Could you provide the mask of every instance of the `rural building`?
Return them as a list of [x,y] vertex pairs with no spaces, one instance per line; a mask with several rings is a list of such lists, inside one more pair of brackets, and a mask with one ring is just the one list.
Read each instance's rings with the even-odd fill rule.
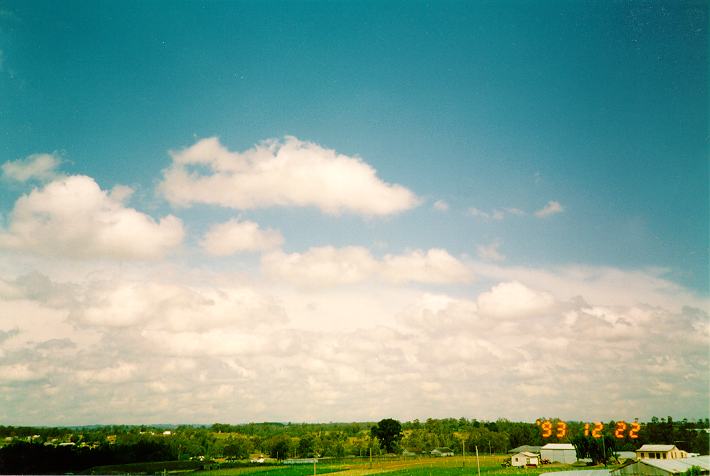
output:
[[700,474],[710,474],[710,455],[683,458],[659,459],[644,459],[630,463],[612,471],[612,476],[667,476],[678,475],[687,471],[692,467],[696,467],[700,469]]
[[614,454],[619,461],[629,460],[636,460],[637,456],[635,452],[633,451],[619,451],[614,453]]
[[539,458],[537,454],[529,452],[521,452],[516,454],[511,457],[511,466],[516,467],[523,467],[531,465],[538,466],[539,464]]
[[510,450],[506,453],[513,454],[515,454],[523,452],[535,453],[539,453],[541,448],[543,448],[541,446],[523,445],[518,447],[517,447]]
[[684,451],[679,449],[673,445],[663,445],[645,444],[635,451],[638,459],[672,459],[687,458],[689,455]]
[[453,452],[450,448],[446,447],[438,447],[440,448],[436,448],[429,453],[433,456],[454,456]]
[[577,461],[576,451],[573,445],[569,443],[549,443],[542,447],[540,451],[540,457],[542,461],[547,460],[551,462],[557,462],[570,464]]

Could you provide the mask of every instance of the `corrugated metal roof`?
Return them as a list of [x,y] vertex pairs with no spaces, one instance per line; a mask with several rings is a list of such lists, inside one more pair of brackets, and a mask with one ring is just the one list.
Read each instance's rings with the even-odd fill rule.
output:
[[569,443],[549,443],[544,446],[540,449],[555,450],[573,450],[575,449],[573,445]]
[[710,456],[706,455],[696,457],[673,459],[643,459],[639,462],[673,473],[681,473],[686,471],[693,466],[697,466],[705,470],[710,470]]
[[637,450],[635,451],[670,451],[674,449],[676,447],[673,445],[651,444],[645,444]]
[[574,470],[572,471],[560,471],[541,473],[542,474],[553,474],[556,476],[610,476],[611,474],[610,470]]
[[526,451],[531,452],[538,452],[541,448],[541,446],[526,445],[523,445],[512,449],[507,452],[510,453],[518,453]]

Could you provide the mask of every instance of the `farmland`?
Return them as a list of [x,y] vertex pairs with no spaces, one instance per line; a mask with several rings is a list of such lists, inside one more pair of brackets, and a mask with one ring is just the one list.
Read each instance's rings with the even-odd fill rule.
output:
[[[316,474],[323,474],[337,472],[339,476],[363,476],[387,473],[390,476],[452,476],[477,475],[478,471],[475,456],[468,456],[464,458],[459,456],[447,458],[420,457],[404,458],[399,457],[376,459],[371,463],[366,459],[328,462],[327,460],[319,463],[316,468]],[[481,475],[490,476],[536,476],[544,472],[561,471],[572,469],[585,469],[571,465],[555,464],[537,468],[528,468],[524,469],[507,467],[503,467],[501,463],[506,459],[506,455],[486,455],[479,458]],[[253,474],[260,476],[309,476],[314,474],[313,464],[292,466],[247,467],[206,471],[197,471],[189,474],[203,476],[245,476]]]

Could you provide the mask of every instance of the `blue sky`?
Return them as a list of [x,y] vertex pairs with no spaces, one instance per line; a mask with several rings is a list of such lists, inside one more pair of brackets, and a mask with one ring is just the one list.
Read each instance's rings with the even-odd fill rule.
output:
[[[597,410],[648,416],[672,412],[663,396],[687,384],[668,376],[683,369],[683,379],[696,380],[683,401],[691,416],[707,416],[708,276],[708,7],[704,2],[36,2],[0,1],[0,162],[6,164],[0,187],[0,244],[6,264],[0,267],[6,290],[0,338],[0,386],[4,375],[11,396],[30,386],[52,389],[67,423],[159,418],[160,414],[130,415],[120,402],[94,410],[91,402],[72,410],[70,383],[81,381],[111,396],[115,385],[130,383],[139,397],[145,377],[178,357],[218,375],[226,389],[236,381],[220,373],[226,358],[250,375],[258,365],[245,355],[191,353],[179,346],[145,365],[136,358],[144,348],[130,343],[125,359],[100,348],[99,341],[162,332],[183,343],[185,331],[212,344],[218,329],[246,335],[261,321],[297,340],[360,339],[358,332],[383,327],[399,335],[379,343],[385,348],[402,346],[403,361],[388,370],[408,375],[406,341],[431,346],[409,313],[471,326],[471,335],[539,324],[527,342],[470,339],[471,346],[504,367],[512,364],[486,347],[505,349],[519,367],[517,376],[494,382],[500,392],[521,387],[540,402],[514,415],[477,394],[469,407],[448,406],[437,416],[437,396],[453,392],[437,372],[410,377],[432,393],[410,401],[398,417],[471,416],[535,418],[541,414],[574,417],[578,396],[550,395],[525,380],[534,367],[571,374],[589,364],[583,355],[562,366],[526,350],[549,337],[547,329],[564,321],[570,328],[562,348],[580,338],[576,314],[589,316],[590,336],[626,321],[645,328],[659,318],[658,328],[678,324],[678,348],[658,356],[642,346],[631,356],[610,355],[619,341],[599,339],[610,358],[643,361],[634,392],[653,387],[650,397],[632,397],[608,388],[619,407],[604,405]],[[177,289],[210,300],[213,293],[259,296],[281,308],[279,321],[260,307],[243,320],[192,329],[160,307],[161,299],[180,300]],[[387,416],[399,406],[374,408],[370,414],[349,410],[347,398],[315,386],[302,397],[309,402],[321,390],[328,403],[317,408],[283,408],[275,403],[184,418],[241,421],[264,419],[354,419]],[[58,378],[43,364],[42,349],[19,351],[21,344],[41,345],[19,311],[52,316],[75,355],[92,355],[101,366]],[[253,173],[238,180],[212,161],[218,144],[229,163],[236,164],[266,140],[276,140],[275,164],[311,151],[280,174],[267,177],[255,158]],[[134,298],[137,308],[123,305],[122,289],[139,289],[150,283],[163,288]],[[113,323],[92,319],[93,302],[114,302]],[[42,423],[49,415],[30,415],[20,399],[13,401],[17,423]],[[353,322],[350,307],[361,299],[370,316]],[[345,361],[336,377],[355,382],[354,365]],[[47,290],[58,288],[72,296],[58,304]],[[697,347],[682,348],[685,334],[694,333]],[[177,174],[188,171],[196,181],[178,183]],[[624,331],[636,341],[661,337]],[[436,369],[436,357],[421,355],[420,361]],[[335,366],[323,349],[319,366]],[[214,175],[202,191],[196,178]],[[72,190],[80,199],[71,202],[60,190]],[[129,186],[133,193],[111,192],[117,186]],[[153,392],[180,392],[167,384]]]

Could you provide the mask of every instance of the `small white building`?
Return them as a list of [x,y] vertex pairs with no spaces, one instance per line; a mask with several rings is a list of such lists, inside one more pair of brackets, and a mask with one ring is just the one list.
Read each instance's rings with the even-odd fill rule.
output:
[[521,452],[516,454],[511,457],[511,466],[516,467],[523,467],[531,465],[538,466],[539,464],[539,459],[537,454],[529,452]]
[[576,451],[573,445],[569,443],[548,443],[540,449],[540,459],[543,461],[547,460],[551,462],[557,462],[569,464],[576,462],[577,458]]
[[438,447],[440,448],[436,448],[429,453],[433,456],[441,457],[445,457],[454,456],[453,452],[450,448],[446,447]]

